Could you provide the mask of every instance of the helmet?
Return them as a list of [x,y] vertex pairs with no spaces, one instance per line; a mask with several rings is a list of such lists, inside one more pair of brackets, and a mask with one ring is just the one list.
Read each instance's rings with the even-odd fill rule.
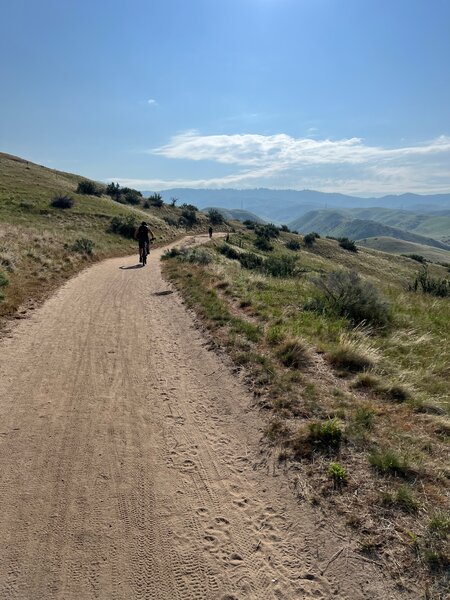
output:
[[141,226],[147,226],[147,223],[144,221],[142,221],[141,224]]

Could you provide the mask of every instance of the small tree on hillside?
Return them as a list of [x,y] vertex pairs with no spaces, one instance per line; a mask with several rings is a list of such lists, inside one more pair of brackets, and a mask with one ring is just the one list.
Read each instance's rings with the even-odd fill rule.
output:
[[220,225],[224,222],[224,218],[221,212],[216,209],[210,209],[208,212],[209,220],[212,225]]
[[158,208],[162,208],[162,207],[164,203],[162,196],[158,193],[154,193],[148,199],[150,204]]
[[93,181],[89,180],[81,180],[78,184],[76,191],[77,194],[92,195],[100,197],[104,191],[104,188]]

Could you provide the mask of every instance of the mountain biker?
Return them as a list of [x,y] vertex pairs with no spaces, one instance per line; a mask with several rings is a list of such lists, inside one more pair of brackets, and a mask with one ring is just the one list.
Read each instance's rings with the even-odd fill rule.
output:
[[156,239],[153,233],[145,221],[143,221],[136,231],[135,237],[138,241],[139,245],[139,252],[141,255],[141,250],[145,249],[147,255],[148,253],[149,255],[150,235],[152,241]]

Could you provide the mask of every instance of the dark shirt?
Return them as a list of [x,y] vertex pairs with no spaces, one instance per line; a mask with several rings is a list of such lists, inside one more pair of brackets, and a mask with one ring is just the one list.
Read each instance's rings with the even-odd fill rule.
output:
[[148,226],[146,226],[141,225],[138,229],[136,234],[136,238],[141,242],[149,242],[149,230]]

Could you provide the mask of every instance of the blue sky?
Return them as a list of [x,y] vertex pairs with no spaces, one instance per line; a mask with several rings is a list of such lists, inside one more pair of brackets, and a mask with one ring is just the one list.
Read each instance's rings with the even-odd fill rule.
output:
[[115,180],[143,189],[163,189],[171,187],[304,188],[364,195],[407,192],[450,192],[450,4],[449,0],[63,0],[0,0],[0,149],[58,169],[80,173],[99,180]]

